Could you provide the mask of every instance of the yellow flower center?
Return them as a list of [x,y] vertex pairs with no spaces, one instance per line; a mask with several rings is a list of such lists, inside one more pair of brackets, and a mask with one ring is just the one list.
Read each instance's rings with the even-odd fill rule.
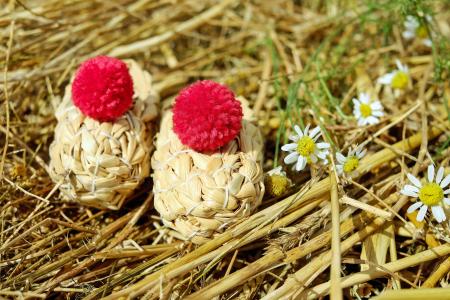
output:
[[391,85],[393,88],[400,89],[405,89],[407,86],[409,81],[409,77],[408,76],[405,72],[401,71],[397,71],[393,78],[392,79]]
[[360,112],[363,117],[366,118],[372,115],[372,109],[370,105],[364,103],[360,105]]
[[416,30],[416,35],[420,38],[424,39],[428,37],[428,32],[426,27],[422,25],[423,26],[419,26]]
[[347,158],[347,159],[343,166],[343,169],[345,173],[349,173],[353,171],[357,168],[359,164],[359,159],[355,156],[354,156]]
[[428,183],[422,186],[422,187],[419,191],[419,198],[425,205],[429,206],[433,206],[438,204],[442,201],[444,197],[444,193],[442,188],[436,183],[432,182],[434,183]]
[[270,176],[266,176],[265,181],[266,192],[273,197],[277,197],[282,195],[285,193],[289,186],[289,181],[287,177],[281,175],[275,174]]
[[297,151],[300,155],[304,157],[308,157],[312,154],[314,153],[315,147],[315,143],[311,137],[307,136],[304,136],[298,140],[297,147]]

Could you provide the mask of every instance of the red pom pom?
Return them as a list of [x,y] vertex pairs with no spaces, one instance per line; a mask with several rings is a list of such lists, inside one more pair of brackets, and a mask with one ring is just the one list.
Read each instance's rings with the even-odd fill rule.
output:
[[115,58],[104,56],[99,56],[87,60],[83,62],[77,71],[72,86],[72,95],[73,103],[86,115],[100,121],[111,121],[121,116],[129,109],[132,104],[133,90],[133,82],[128,70],[127,65],[122,61]]
[[232,91],[225,86],[209,80],[199,81],[183,89],[176,98],[173,110],[173,117],[174,131],[178,136],[182,143],[197,151],[211,151],[225,145],[237,136],[241,128],[242,110],[240,102],[236,100]]

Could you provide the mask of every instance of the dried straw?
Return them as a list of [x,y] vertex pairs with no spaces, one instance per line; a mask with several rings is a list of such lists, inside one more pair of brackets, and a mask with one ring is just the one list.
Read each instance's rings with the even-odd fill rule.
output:
[[172,129],[172,113],[168,112],[164,115],[156,144],[156,150],[152,160],[154,182],[155,208],[160,213],[165,225],[183,234],[185,238],[199,244],[206,242],[215,234],[223,231],[234,223],[250,215],[261,202],[264,192],[262,165],[262,158],[263,140],[258,128],[254,125],[252,112],[248,107],[244,99],[240,99],[244,107],[244,116],[239,136],[217,152],[213,153],[200,153],[190,149],[182,144]]
[[100,122],[85,116],[71,103],[71,83],[66,88],[65,95],[55,114],[58,120],[54,140],[50,147],[50,174],[55,183],[60,183],[59,187],[65,199],[79,202],[86,205],[103,209],[118,210],[128,197],[149,173],[150,167],[150,156],[152,148],[152,138],[155,127],[153,121],[157,116],[157,107],[158,97],[152,89],[152,83],[150,74],[140,68],[136,62],[129,60],[127,63],[133,80],[135,93],[133,108],[124,115],[113,122]]
[[[407,181],[404,173],[411,172],[422,178],[429,162],[448,167],[450,155],[448,111],[450,95],[448,80],[448,45],[441,35],[450,36],[448,3],[423,1],[412,4],[401,0],[364,4],[359,1],[278,1],[275,10],[272,1],[189,1],[136,0],[92,1],[45,0],[41,1],[11,1],[0,7],[0,29],[4,46],[0,54],[0,115],[0,226],[0,298],[133,299],[253,299],[291,297],[316,297],[330,293],[331,240],[339,238],[342,261],[340,284],[344,298],[368,298],[393,287],[400,291],[385,295],[409,299],[420,294],[423,287],[448,287],[449,251],[434,252],[450,242],[449,227],[434,221],[431,215],[426,222],[419,222],[405,210],[414,201],[397,193]],[[58,203],[57,189],[48,175],[47,157],[55,126],[54,104],[77,64],[89,57],[106,54],[133,58],[152,73],[153,87],[163,97],[163,107],[167,107],[183,85],[196,80],[209,79],[225,83],[250,102],[265,138],[264,171],[282,163],[285,154],[280,150],[296,123],[322,125],[324,137],[329,135],[336,149],[346,152],[348,147],[365,142],[368,152],[361,164],[358,178],[339,182],[339,230],[331,225],[330,178],[321,172],[286,172],[294,184],[285,196],[268,199],[251,215],[200,246],[184,241],[183,235],[162,225],[147,184],[129,197],[146,199],[140,208],[129,210],[138,200],[117,211],[99,211],[69,203]],[[432,50],[402,39],[404,13],[415,14],[420,7],[427,8],[433,17],[430,29],[436,34]],[[360,128],[352,117],[352,99],[360,92],[368,92],[381,101],[386,114],[377,125]],[[410,67],[411,89],[398,93],[375,83],[378,77],[393,70],[397,58]],[[435,296],[446,300],[444,289],[424,290],[428,298]]]

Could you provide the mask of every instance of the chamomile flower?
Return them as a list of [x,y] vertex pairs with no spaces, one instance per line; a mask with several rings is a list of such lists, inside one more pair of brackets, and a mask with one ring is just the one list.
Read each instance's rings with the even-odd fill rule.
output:
[[434,217],[439,223],[446,220],[446,216],[442,204],[443,203],[450,205],[450,188],[446,190],[445,189],[450,183],[450,174],[444,178],[444,168],[440,167],[435,175],[435,165],[429,165],[427,172],[427,181],[424,183],[408,172],[407,176],[412,185],[406,184],[400,192],[405,195],[418,198],[419,200],[408,208],[407,212],[410,213],[418,209],[417,221],[423,221],[429,207],[430,207]]
[[273,197],[277,197],[283,195],[287,190],[291,184],[291,180],[287,177],[285,172],[283,171],[281,166],[280,166],[273,169],[268,172],[264,179],[265,189],[266,187],[266,192]]
[[[417,38],[421,40],[422,44],[426,46],[431,47],[432,46],[432,42],[428,34],[428,33],[427,29],[425,25],[421,24],[417,18],[413,16],[407,16],[407,17],[404,23],[405,30],[402,34],[402,35],[405,39],[409,40]],[[428,22],[432,21],[430,16],[426,16]]]
[[369,95],[365,93],[361,93],[358,99],[356,98],[353,99],[354,107],[354,115],[358,121],[358,125],[361,126],[377,124],[379,121],[379,117],[383,116],[383,107],[379,101],[371,101]]
[[290,153],[284,159],[285,164],[295,164],[293,169],[300,171],[304,169],[307,163],[316,163],[320,158],[325,164],[328,162],[327,157],[329,153],[330,144],[323,142],[317,142],[321,135],[319,126],[309,130],[310,125],[307,125],[303,132],[299,126],[295,125],[294,129],[296,133],[288,138],[295,143],[286,144],[282,146],[281,149]]
[[409,74],[409,70],[407,66],[402,64],[399,60],[396,60],[397,70],[391,72],[384,75],[379,78],[378,79],[378,83],[385,85],[388,85],[395,89],[406,89],[410,80]]
[[356,169],[358,168],[360,161],[365,155],[367,151],[363,147],[359,146],[358,147],[350,148],[346,157],[342,153],[338,152],[336,154],[337,163],[336,168],[339,175],[347,175],[351,177],[354,177],[358,175]]

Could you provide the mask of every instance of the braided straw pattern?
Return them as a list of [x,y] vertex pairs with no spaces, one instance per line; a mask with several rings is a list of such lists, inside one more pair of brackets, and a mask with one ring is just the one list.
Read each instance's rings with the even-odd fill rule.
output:
[[217,153],[199,153],[181,144],[177,136],[172,129],[172,113],[168,112],[164,115],[156,144],[156,150],[152,159],[152,166],[154,170],[154,204],[156,209],[160,214],[165,225],[179,232],[187,239],[198,244],[204,243],[215,234],[223,232],[226,228],[252,213],[261,202],[264,192],[262,165],[263,140],[259,129],[254,125],[252,112],[245,104],[245,100],[239,99],[243,102],[244,114],[240,134]]
[[134,61],[126,60],[134,85],[133,108],[124,115],[113,122],[100,122],[85,116],[71,102],[71,84],[67,86],[64,97],[55,114],[58,121],[55,131],[55,136],[50,148],[50,175],[54,181],[61,184],[59,188],[66,200],[76,201],[86,205],[104,209],[118,210],[126,199],[149,173],[150,167],[150,156],[152,148],[152,139],[155,128],[154,120],[157,116],[157,106],[159,99],[156,93],[152,89],[151,75],[143,70]]

